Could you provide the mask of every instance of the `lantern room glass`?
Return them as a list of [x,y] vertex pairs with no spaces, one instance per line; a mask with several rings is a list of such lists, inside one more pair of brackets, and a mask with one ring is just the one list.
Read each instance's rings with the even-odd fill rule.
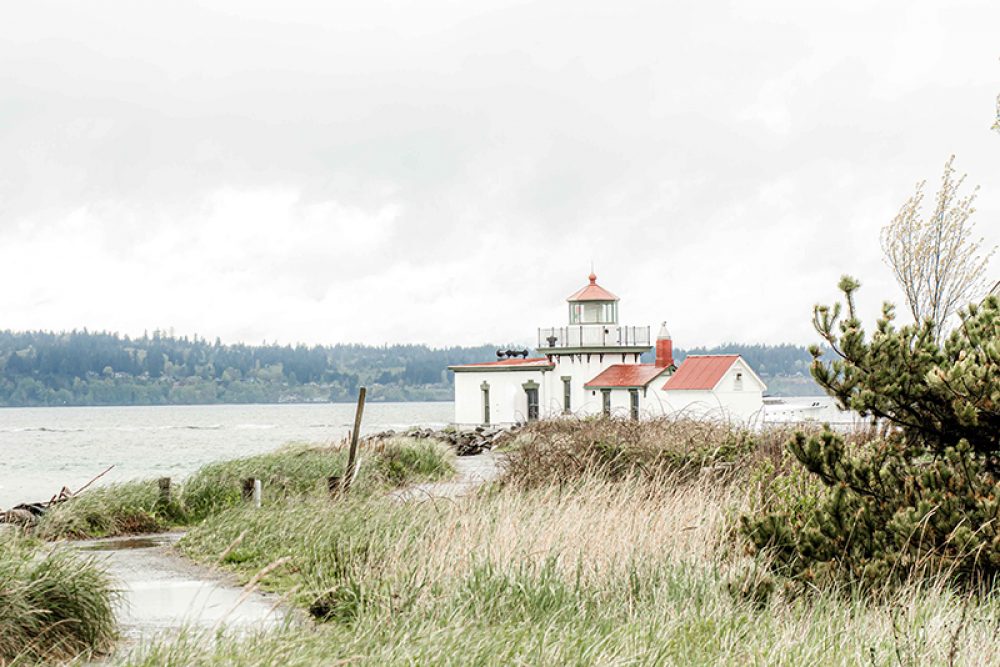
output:
[[599,302],[573,302],[569,304],[569,324],[616,324],[618,320],[617,301],[601,301]]

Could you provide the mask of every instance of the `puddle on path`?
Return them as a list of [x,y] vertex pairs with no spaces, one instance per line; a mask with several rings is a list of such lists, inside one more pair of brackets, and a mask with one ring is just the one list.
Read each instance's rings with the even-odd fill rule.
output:
[[169,545],[173,543],[169,535],[165,536],[153,535],[155,536],[147,536],[100,541],[77,547],[79,549],[83,551],[112,551],[134,549],[141,549]]
[[178,532],[162,535],[87,541],[73,545],[104,564],[121,588],[122,593],[116,609],[121,633],[126,644],[162,633],[186,628],[211,631],[223,625],[229,629],[257,630],[278,625],[285,619],[285,614],[277,605],[280,599],[254,592],[249,594],[214,573],[181,558],[171,548],[182,537]]

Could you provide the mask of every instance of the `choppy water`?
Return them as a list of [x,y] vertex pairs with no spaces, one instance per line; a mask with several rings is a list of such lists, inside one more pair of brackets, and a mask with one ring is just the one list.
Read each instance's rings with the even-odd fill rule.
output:
[[[354,404],[314,404],[306,405],[241,405],[67,408],[0,408],[0,509],[22,502],[47,500],[64,486],[75,489],[112,464],[116,467],[102,479],[101,483],[166,476],[179,480],[207,463],[270,451],[288,442],[328,442],[343,439],[354,423]],[[453,420],[454,406],[451,402],[428,403],[374,403],[366,406],[362,432],[406,428],[413,425],[442,426]]]

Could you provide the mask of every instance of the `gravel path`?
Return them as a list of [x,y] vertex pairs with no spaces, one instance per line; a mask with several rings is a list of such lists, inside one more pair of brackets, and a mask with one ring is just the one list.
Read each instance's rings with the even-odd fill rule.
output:
[[392,497],[401,501],[415,501],[439,498],[454,498],[468,494],[483,484],[497,478],[501,471],[503,455],[488,450],[476,455],[456,457],[455,464],[458,473],[455,479],[445,482],[439,482],[418,484],[393,492]]

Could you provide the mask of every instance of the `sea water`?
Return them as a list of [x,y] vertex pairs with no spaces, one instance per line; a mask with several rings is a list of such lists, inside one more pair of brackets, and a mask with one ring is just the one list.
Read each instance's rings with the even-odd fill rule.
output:
[[[353,425],[356,406],[352,404],[248,405],[33,408],[0,408],[0,510],[22,502],[46,501],[65,486],[74,491],[107,468],[114,466],[97,484],[166,476],[178,481],[207,463],[268,452],[291,442],[323,443],[344,440]],[[363,434],[390,429],[402,430],[412,426],[442,427],[454,419],[454,404],[449,402],[411,402],[403,403],[369,403],[365,408],[362,430]]]

